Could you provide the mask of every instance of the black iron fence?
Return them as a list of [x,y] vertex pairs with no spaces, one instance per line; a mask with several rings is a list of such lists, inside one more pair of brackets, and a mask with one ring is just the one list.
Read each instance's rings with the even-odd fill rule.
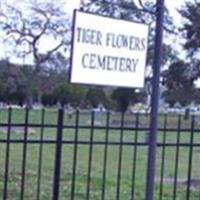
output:
[[[39,200],[52,199],[64,199],[79,200],[83,199],[120,200],[135,199],[140,200],[145,199],[145,192],[147,168],[147,160],[149,129],[149,114],[135,114],[104,112],[86,112],[78,111],[71,113],[62,109],[32,110],[0,109],[0,194],[2,199],[23,200],[35,199]],[[163,114],[159,116],[158,128],[157,155],[156,171],[154,193],[154,200],[182,199],[193,200],[200,199],[200,117],[196,116],[190,116],[186,120],[183,115],[168,114]]]

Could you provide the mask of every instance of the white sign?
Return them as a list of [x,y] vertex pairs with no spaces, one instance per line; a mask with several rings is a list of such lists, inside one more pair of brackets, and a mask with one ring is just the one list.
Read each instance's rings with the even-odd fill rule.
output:
[[135,87],[139,88],[144,86],[144,78],[148,37],[148,26],[144,24],[136,23],[100,16],[79,11],[75,11],[74,21],[73,42],[71,60],[71,83],[79,83],[99,85],[103,85],[125,87]]

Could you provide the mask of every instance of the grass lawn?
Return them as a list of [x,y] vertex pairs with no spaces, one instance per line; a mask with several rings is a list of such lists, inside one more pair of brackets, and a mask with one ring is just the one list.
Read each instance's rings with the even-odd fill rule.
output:
[[[88,168],[90,150],[92,147],[91,162],[90,200],[98,200],[102,199],[103,170],[105,154],[105,150],[107,147],[107,157],[105,189],[105,200],[116,200],[118,195],[120,200],[130,200],[132,191],[136,200],[143,200],[145,196],[145,191],[147,164],[147,145],[129,145],[135,142],[145,143],[146,139],[146,131],[124,130],[109,130],[108,135],[108,142],[113,143],[106,146],[104,143],[107,135],[106,129],[94,129],[92,133],[90,128],[78,129],[77,161],[76,165],[75,188],[74,200],[83,200],[87,198]],[[55,150],[55,143],[44,143],[42,146],[42,163],[39,162],[39,151],[42,145],[38,143],[27,143],[24,199],[27,200],[37,199],[39,163],[41,165],[40,200],[50,200],[52,196]],[[177,178],[178,182],[177,186],[176,199],[181,200],[186,199],[186,185],[188,173],[189,155],[190,150],[189,146],[168,146],[164,148],[160,145],[157,150],[157,163],[155,193],[155,200],[159,200],[162,155],[164,150],[165,156],[163,189],[162,200],[169,200],[173,199],[174,180],[177,149],[179,149],[178,168]],[[75,128],[69,127],[63,131],[63,140],[67,142],[62,145],[62,159],[60,189],[60,199],[65,200],[71,198],[74,151],[76,147],[73,143],[75,139]],[[9,162],[8,195],[8,200],[21,200],[20,194],[21,190],[23,142],[17,143],[10,143]],[[2,141],[8,136],[2,128],[0,130],[0,200],[3,196],[6,150],[6,143]],[[192,180],[200,181],[200,145],[193,147],[192,168]],[[53,109],[47,109],[45,115],[44,124],[56,124],[57,120],[57,111]],[[25,116],[25,110],[13,110],[12,117],[12,123],[23,123]],[[29,112],[29,122],[34,124],[41,123],[41,111],[37,110]],[[43,140],[50,140],[55,141],[56,137],[56,127],[51,128],[45,128]],[[29,130],[28,139],[36,141],[40,139],[41,133],[41,128],[32,127],[33,131]],[[200,183],[196,185],[192,185],[190,199],[195,200],[200,198]],[[91,125],[91,116],[88,114],[80,114],[79,125]],[[177,143],[177,132],[166,132],[166,143]],[[191,133],[186,131],[180,133],[180,143],[189,144]],[[167,127],[172,128],[177,128],[178,119],[177,116],[168,117]],[[11,130],[11,140],[23,140],[25,134]],[[106,124],[106,119],[105,115],[98,115],[95,122],[102,127]],[[140,119],[139,127],[148,127],[149,117],[144,115]],[[7,122],[8,113],[7,110],[0,110],[0,123]],[[75,114],[71,118],[65,117],[64,125],[75,125]],[[181,128],[191,128],[190,120],[181,119]],[[194,143],[200,144],[200,133],[194,132]],[[137,117],[133,116],[126,116],[125,121],[135,123]],[[164,131],[159,131],[158,136],[158,142],[163,142]],[[120,121],[120,116],[112,115],[109,121]],[[159,117],[159,128],[164,127],[164,117]],[[120,146],[121,132],[123,135],[123,141],[126,145]],[[91,134],[93,134],[93,141],[98,144],[90,145]],[[195,129],[199,126],[195,120]],[[122,163],[119,165],[120,157]],[[134,182],[132,181],[135,176]]]

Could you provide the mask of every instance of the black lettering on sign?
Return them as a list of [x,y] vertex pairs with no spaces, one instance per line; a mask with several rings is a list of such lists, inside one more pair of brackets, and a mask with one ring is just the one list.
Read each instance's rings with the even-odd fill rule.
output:
[[131,59],[132,61],[132,66],[131,64],[132,67],[131,69],[133,73],[134,72],[136,71],[137,64],[138,66],[139,59]]
[[120,58],[119,59],[119,71],[124,72],[122,71],[126,71],[126,64],[125,66],[126,59],[122,57]]
[[110,56],[107,57],[107,58],[109,62],[107,66],[107,69],[110,71],[115,71],[116,70],[115,67],[115,63],[116,57]]
[[146,43],[146,40],[147,39],[143,38],[141,40],[141,50],[144,51],[146,46],[145,47]]
[[91,54],[90,57],[90,61],[89,68],[94,69],[96,68],[96,54]]
[[100,31],[91,29],[87,29],[79,27],[77,27],[77,42],[82,43],[84,43],[94,45],[102,45],[102,33]]
[[131,59],[126,59],[126,65],[127,71],[132,72],[132,70],[131,65],[132,67]]
[[88,66],[88,61],[87,63],[89,55],[89,53],[88,55],[87,53],[83,55],[82,58],[82,66],[85,68],[89,67]]
[[103,71],[105,69],[106,61],[106,57],[105,56],[103,57],[97,56],[97,62],[99,65],[99,69],[100,67]]
[[108,47],[116,48],[121,49],[126,49],[130,50],[141,51],[145,50],[145,46],[146,42],[144,38],[137,37],[128,35],[120,34],[108,33],[107,32],[106,37],[105,45]]
[[136,72],[136,69],[139,63],[139,59],[135,59],[124,57],[116,57],[107,55],[89,54],[87,53],[82,56],[82,64],[83,68],[99,70],[104,71],[104,70],[109,71],[114,71],[123,72],[132,73]]

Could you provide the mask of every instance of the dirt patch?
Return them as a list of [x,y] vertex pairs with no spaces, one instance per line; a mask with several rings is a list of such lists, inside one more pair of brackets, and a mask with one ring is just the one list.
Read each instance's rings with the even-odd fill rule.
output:
[[[11,127],[11,133],[24,133],[25,129],[24,127]],[[6,127],[0,127],[0,132],[3,133],[7,134],[8,132],[8,128]],[[28,133],[32,134],[36,133],[36,130],[32,128],[28,128]]]
[[[200,179],[191,179],[190,184],[191,191],[192,190],[200,190]],[[187,187],[188,183],[189,185],[189,180],[188,182],[187,178],[182,178],[178,177],[177,180],[177,186],[183,187]],[[168,184],[173,185],[174,183],[174,178],[166,177],[163,178],[163,183],[166,184]],[[161,180],[161,178],[160,177],[156,177],[155,180],[155,182],[159,183]]]

